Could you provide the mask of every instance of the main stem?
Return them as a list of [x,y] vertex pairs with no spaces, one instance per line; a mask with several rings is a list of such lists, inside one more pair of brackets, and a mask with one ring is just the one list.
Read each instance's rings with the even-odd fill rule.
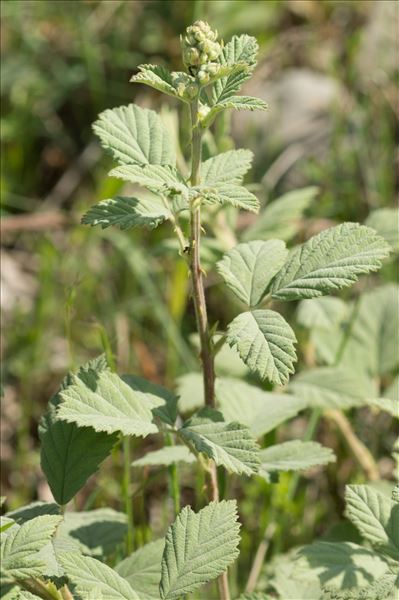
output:
[[[203,273],[200,260],[201,226],[201,208],[198,200],[192,200],[190,214],[190,257],[189,262],[193,291],[193,298],[197,325],[200,341],[200,355],[202,364],[205,406],[215,408],[215,384],[214,357],[208,320],[206,302],[203,283]],[[198,97],[190,105],[192,134],[191,145],[191,171],[190,182],[192,186],[197,186],[200,182],[200,174],[202,133],[198,121]],[[219,494],[216,466],[214,462],[210,460],[209,475],[210,500],[219,501]],[[230,600],[227,571],[218,577],[219,596],[221,600]]]

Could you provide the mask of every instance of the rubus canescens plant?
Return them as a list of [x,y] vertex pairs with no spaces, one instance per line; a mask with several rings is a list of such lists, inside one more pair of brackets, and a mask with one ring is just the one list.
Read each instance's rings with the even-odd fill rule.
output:
[[[255,440],[307,406],[305,401],[280,389],[269,393],[247,383],[221,378],[215,382],[215,357],[225,343],[235,349],[250,372],[278,387],[286,385],[296,362],[295,334],[281,314],[270,307],[273,301],[311,300],[353,284],[361,274],[377,270],[389,252],[389,245],[369,227],[347,222],[322,232],[289,252],[283,240],[249,238],[226,253],[216,268],[222,279],[245,308],[222,332],[209,324],[201,262],[201,241],[204,219],[211,219],[227,205],[257,213],[259,200],[241,184],[253,157],[249,150],[231,150],[202,161],[202,136],[223,109],[266,109],[264,100],[236,94],[256,66],[257,42],[248,35],[235,36],[224,47],[208,24],[199,21],[188,27],[182,41],[184,72],[171,73],[161,66],[141,65],[132,81],[146,84],[188,105],[191,118],[191,169],[189,175],[177,169],[174,143],[158,114],[133,104],[102,112],[93,129],[119,164],[109,174],[147,189],[152,195],[106,199],[90,209],[81,220],[85,224],[126,229],[143,225],[152,228],[169,220],[178,241],[181,259],[187,260],[198,332],[205,406],[185,420],[178,416],[177,394],[134,375],[118,376],[102,356],[81,367],[77,373],[67,375],[39,425],[43,468],[56,503],[39,503],[8,514],[2,523],[3,580],[11,598],[80,598],[96,600],[179,599],[217,578],[220,599],[230,599],[227,569],[238,556],[239,534],[236,500],[220,500],[217,466],[241,476],[259,475],[269,481],[270,475],[281,470],[298,470],[335,460],[332,451],[314,442],[292,441],[262,449]],[[144,437],[151,434],[163,435],[166,446],[135,461],[133,466],[168,465],[176,517],[165,537],[132,552],[132,521],[129,488],[129,436]],[[127,532],[124,516],[108,508],[80,513],[63,510],[120,439],[124,442],[128,556],[113,568],[98,559],[110,554],[116,542]],[[196,463],[206,472],[209,504],[196,513],[187,505],[180,511],[179,483],[173,466],[178,462]],[[246,594],[245,598],[264,598],[268,596]]]

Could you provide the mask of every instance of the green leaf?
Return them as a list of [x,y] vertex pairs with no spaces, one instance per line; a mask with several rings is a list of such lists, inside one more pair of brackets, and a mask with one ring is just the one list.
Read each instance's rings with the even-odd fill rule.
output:
[[204,408],[186,422],[179,431],[180,437],[187,443],[191,444],[197,452],[201,452],[214,461],[219,466],[224,466],[229,472],[251,476],[259,470],[259,448],[247,427],[236,422],[226,423],[221,412],[208,408]]
[[378,398],[367,401],[370,406],[374,406],[383,411],[388,413],[395,418],[399,420],[399,399],[381,398]]
[[110,171],[109,176],[117,178],[140,185],[156,192],[167,194],[171,191],[178,192],[187,192],[187,187],[185,181],[178,171],[173,167],[166,165],[144,165],[131,164],[127,165],[122,165],[115,168]]
[[165,423],[173,427],[177,417],[177,397],[173,392],[162,386],[149,381],[141,377],[133,375],[122,375],[122,380],[133,389],[144,404],[148,404],[152,411],[153,415],[159,418]]
[[244,231],[242,237],[243,241],[250,241],[256,239],[267,239],[278,238],[287,241],[293,237],[297,232],[300,226],[301,218],[304,212],[310,205],[316,197],[319,191],[318,187],[308,187],[297,189],[287,193],[268,204],[253,224]]
[[224,204],[230,204],[236,208],[240,208],[252,212],[257,212],[259,209],[259,202],[256,196],[244,187],[228,183],[221,183],[215,184],[211,187],[199,186],[192,188],[193,192],[199,195],[206,204],[213,204],[217,203]]
[[144,226],[150,228],[155,228],[170,217],[171,213],[163,204],[160,198],[154,197],[147,197],[140,199],[132,197],[126,197],[118,196],[114,198],[103,200],[90,208],[81,219],[81,223],[92,226],[99,225],[104,229],[112,225],[120,227],[123,230],[140,226]]
[[398,588],[398,582],[395,575],[388,572],[383,575],[368,585],[359,587],[357,586],[341,591],[334,587],[326,586],[323,589],[321,600],[396,600],[397,596],[396,592]]
[[122,432],[123,434],[144,437],[149,434],[157,432],[157,428],[152,422],[152,414],[149,406],[117,375],[108,371],[103,371],[89,381],[84,382],[75,375],[72,379],[72,385],[59,393],[63,402],[59,405],[57,414],[60,419],[74,423],[81,427],[89,426],[98,431],[104,431],[108,433]]
[[367,226],[373,229],[389,243],[395,251],[399,251],[399,209],[386,207],[372,211],[369,215],[365,222]]
[[127,532],[126,515],[109,508],[99,508],[94,510],[78,512],[66,512],[63,521],[59,527],[57,533],[57,539],[67,539],[76,542],[81,553],[98,558],[106,557],[113,553],[119,544],[123,542]]
[[317,542],[309,546],[306,546],[299,551],[299,555],[303,557],[308,565],[324,585],[328,584],[339,589],[347,589],[356,586],[365,586],[387,572],[387,563],[375,553],[354,543],[346,542],[335,543],[323,542]]
[[239,600],[273,600],[273,597],[263,592],[253,592],[249,593],[245,593],[240,595],[238,599]]
[[94,131],[99,137],[104,148],[110,151],[116,160],[123,164],[159,164],[175,166],[176,158],[173,142],[167,130],[160,117],[154,111],[142,108],[134,104],[130,105],[106,110],[100,114],[98,119],[93,126]]
[[142,458],[135,460],[132,464],[133,467],[155,466],[168,466],[179,462],[186,463],[195,463],[196,459],[195,457],[186,446],[180,445],[176,445],[172,446],[167,446],[158,450],[146,453]]
[[162,600],[168,600],[177,599],[214,579],[224,572],[228,567],[238,557],[239,525],[237,521],[236,501],[229,501],[213,502],[195,514],[188,505],[181,511],[167,533],[162,562],[162,573],[160,587],[160,593]]
[[358,529],[362,536],[368,541],[380,552],[387,554],[399,562],[399,505],[388,497],[374,489],[373,487],[365,485],[347,485],[345,493],[347,515]]
[[221,378],[216,380],[216,399],[226,421],[237,421],[249,427],[253,435],[257,438],[271,431],[282,423],[295,416],[306,407],[305,401],[289,394],[281,394],[266,392],[258,387],[233,378]]
[[279,313],[269,310],[254,310],[254,311],[241,313],[228,325],[227,341],[232,346],[236,346],[241,357],[250,370],[259,374],[262,379],[268,378],[273,384],[284,385],[289,380],[289,374],[294,372],[293,364],[296,360],[296,354],[294,346],[296,339],[294,333],[289,325]]
[[303,399],[310,406],[327,409],[335,408],[346,409],[356,406],[361,406],[367,404],[367,399],[370,395],[370,387],[368,381],[360,377],[358,373],[341,368],[325,367],[321,367],[305,371],[296,376],[289,384],[289,390],[296,396]]
[[[110,453],[118,438],[117,434],[109,435],[103,432],[99,433],[90,426],[86,427],[80,427],[74,423],[68,423],[59,419],[57,411],[61,401],[61,396],[59,392],[50,400],[47,411],[39,423],[39,435],[41,443],[41,467],[45,475],[55,500],[61,505],[65,505],[83,486],[89,477],[97,471],[100,465]],[[64,390],[68,388],[65,382]],[[81,376],[83,371],[79,371]]]
[[139,596],[133,589],[125,579],[108,566],[96,559],[76,554],[68,553],[59,553],[59,559],[69,579],[74,585],[74,592],[85,598],[95,590],[102,595],[103,600],[140,600]]
[[359,275],[378,270],[381,266],[381,261],[389,255],[389,248],[386,242],[372,230],[368,228],[355,223],[344,223],[320,233],[292,251],[286,263],[272,282],[271,290],[273,298],[284,300],[292,300],[316,297],[350,285],[357,281]]
[[201,185],[206,186],[210,186],[221,183],[227,183],[240,184],[244,176],[250,168],[253,157],[253,154],[250,150],[242,149],[228,151],[217,155],[205,161],[201,166]]
[[220,79],[214,83],[212,90],[212,104],[219,103],[229,99],[241,86],[250,76],[256,64],[258,49],[256,38],[244,34],[239,36],[234,36],[224,47],[217,61],[222,65],[234,65],[238,63],[243,63],[247,65],[247,70],[235,72],[224,78]]
[[312,329],[317,328],[330,330],[343,321],[348,312],[348,307],[344,301],[339,298],[328,296],[304,300],[299,303],[297,314],[298,323],[307,328]]
[[161,565],[162,557],[165,545],[165,539],[161,538],[140,548],[115,566],[115,571],[132,585],[140,597],[140,600],[159,600],[159,586],[161,575]]
[[239,299],[250,307],[253,307],[260,303],[265,295],[268,284],[284,263],[288,253],[283,242],[278,240],[256,241],[239,244],[224,256],[222,260],[217,263],[217,269],[227,285],[236,295]]
[[252,111],[257,110],[268,110],[268,104],[260,98],[248,96],[230,96],[229,98],[214,105],[201,121],[202,127],[207,127],[211,125],[216,116],[222,111],[227,109],[244,110],[248,110]]
[[36,501],[29,504],[14,510],[8,512],[6,516],[12,518],[17,524],[21,525],[26,522],[38,516],[49,515],[60,515],[60,508],[57,504],[53,502],[48,502]]
[[17,580],[40,576],[45,568],[46,565],[42,558],[38,556],[39,551],[49,542],[62,518],[61,516],[53,515],[44,515],[35,518],[18,527],[12,528],[6,533],[5,540],[2,536],[1,553],[1,566],[2,570],[7,576]]
[[166,68],[160,65],[142,64],[137,66],[139,72],[131,77],[130,82],[137,83],[143,83],[168,95],[174,97],[180,97],[174,84],[173,74],[169,72]]
[[303,442],[299,440],[293,440],[265,448],[260,451],[261,467],[261,471],[269,472],[272,471],[290,471],[305,470],[312,467],[327,464],[336,460],[335,456],[331,449],[323,446],[316,442]]

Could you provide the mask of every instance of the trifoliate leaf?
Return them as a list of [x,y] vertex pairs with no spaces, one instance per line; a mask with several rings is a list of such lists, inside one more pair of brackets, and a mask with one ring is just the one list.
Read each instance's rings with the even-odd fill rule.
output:
[[228,151],[217,155],[205,161],[201,166],[201,185],[206,186],[211,186],[220,183],[240,184],[244,176],[250,168],[253,157],[253,154],[250,150],[242,149]]
[[197,461],[195,457],[186,446],[180,445],[175,445],[173,446],[167,446],[155,451],[149,452],[141,458],[136,460],[132,464],[133,467],[155,466],[167,466],[181,462],[184,463],[193,463]]
[[191,444],[197,452],[201,452],[211,459],[219,466],[223,466],[230,472],[240,474],[251,475],[257,472],[259,467],[259,449],[254,438],[247,427],[236,422],[226,423],[221,412],[208,408],[204,408],[186,422],[179,431],[180,437],[187,443]]
[[121,432],[127,435],[144,436],[157,432],[157,428],[152,422],[152,414],[149,406],[145,404],[140,396],[136,393],[115,373],[103,371],[89,381],[84,382],[77,377],[73,377],[73,383],[66,389],[60,392],[62,401],[58,408],[57,417],[65,421],[75,423],[81,427],[89,426],[98,431],[104,431],[108,433]]
[[247,241],[259,239],[266,240],[266,239],[277,238],[287,241],[295,235],[300,227],[301,222],[301,218],[304,212],[310,205],[317,195],[319,190],[317,187],[306,187],[289,192],[278,198],[267,205],[253,224],[244,231],[242,237],[243,241]]
[[369,486],[365,485],[347,485],[345,493],[347,515],[358,529],[362,536],[372,544],[375,549],[382,553],[387,554],[398,561],[399,559],[399,505],[388,497]]
[[331,542],[317,542],[311,545],[306,546],[299,551],[299,555],[302,556],[314,574],[318,576],[323,585],[328,585],[340,589],[347,589],[356,586],[365,586],[369,584],[370,580],[384,575],[387,571],[387,563],[374,552],[356,544],[349,542],[329,543]]
[[288,253],[285,247],[285,243],[279,240],[271,240],[267,241],[255,241],[239,244],[224,256],[222,260],[217,263],[217,269],[229,288],[236,294],[239,299],[250,307],[254,307],[259,304],[265,295],[268,284],[284,263]]
[[92,556],[96,558],[103,558],[108,556],[114,552],[119,544],[123,542],[127,532],[126,515],[109,508],[99,508],[94,510],[78,512],[71,511],[65,513],[64,520],[59,527],[57,533],[57,540],[61,540],[68,539],[78,543],[78,547],[81,553]]
[[299,303],[297,314],[298,323],[307,328],[312,329],[317,328],[330,330],[343,321],[348,312],[348,307],[346,303],[339,298],[328,296],[304,300]]
[[257,212],[259,209],[259,202],[256,196],[244,187],[232,184],[222,182],[222,183],[215,184],[210,187],[206,186],[199,186],[192,188],[193,192],[199,195],[203,199],[204,203],[211,204],[219,203],[222,204],[230,204],[235,207],[243,209],[252,212]]
[[185,181],[178,171],[173,167],[166,165],[144,165],[130,164],[128,165],[122,165],[115,168],[110,171],[109,175],[126,181],[140,185],[156,192],[165,194],[170,193],[171,190],[175,192],[186,192],[187,189]]
[[115,566],[116,572],[130,583],[140,597],[140,600],[159,600],[159,585],[161,577],[161,563],[166,540],[162,538],[141,547]]
[[292,300],[316,297],[350,285],[357,281],[359,275],[378,270],[381,266],[381,261],[389,255],[389,245],[371,229],[355,223],[344,223],[320,233],[292,251],[286,263],[272,282],[271,290],[273,298],[284,300]]
[[1,553],[1,567],[6,576],[17,580],[40,576],[43,572],[46,566],[45,561],[38,555],[40,550],[49,542],[62,518],[61,516],[53,515],[44,515],[35,518],[17,527],[13,527],[6,533],[5,540],[2,536]]
[[231,346],[236,346],[241,357],[250,370],[259,374],[262,379],[268,378],[273,384],[284,385],[289,380],[289,374],[294,372],[293,364],[296,360],[296,354],[294,346],[296,339],[294,333],[289,325],[279,313],[269,310],[253,310],[255,311],[242,313],[231,322],[228,327],[227,340]]
[[359,406],[367,404],[367,398],[373,395],[368,381],[363,379],[359,374],[342,368],[326,367],[321,367],[305,371],[296,376],[289,384],[289,390],[296,396],[303,399],[310,406],[328,409],[337,408],[342,409],[347,409],[354,406]]
[[132,197],[127,197],[117,196],[115,198],[104,200],[91,207],[84,215],[81,220],[82,224],[86,224],[92,226],[99,225],[104,229],[112,225],[117,226],[123,230],[140,226],[144,226],[150,228],[155,228],[170,217],[171,213],[163,204],[160,198],[154,197],[147,197],[140,199]]
[[260,451],[261,467],[260,472],[305,470],[312,467],[327,464],[336,460],[335,456],[331,449],[323,446],[316,442],[303,442],[300,440],[293,440],[265,448]]
[[133,589],[126,580],[107,565],[94,558],[72,553],[59,553],[59,559],[70,581],[73,583],[75,592],[85,598],[96,589],[102,596],[105,600],[140,600],[139,596]]
[[160,587],[160,593],[162,600],[176,600],[219,576],[238,557],[239,525],[237,521],[236,501],[222,501],[212,502],[198,513],[193,512],[189,506],[184,507],[167,532],[162,562],[162,573]]
[[257,438],[271,431],[282,423],[295,416],[306,407],[305,401],[289,394],[281,394],[266,392],[258,387],[233,378],[217,378],[216,383],[216,400],[226,421],[236,421],[248,426],[253,435]]
[[229,99],[251,75],[252,71],[256,65],[258,46],[256,38],[244,34],[239,36],[233,36],[231,40],[225,45],[217,61],[222,65],[234,65],[238,63],[243,63],[247,65],[247,70],[239,71],[232,74],[215,82],[212,89],[212,104],[219,103]]
[[164,124],[156,112],[142,108],[134,104],[106,110],[100,114],[98,119],[93,126],[94,131],[99,137],[104,148],[110,151],[116,160],[123,164],[159,164],[175,166],[176,158],[173,142]]
[[399,250],[399,208],[387,208],[387,207],[372,211],[369,215],[364,224],[373,229],[387,241],[395,251]]
[[160,65],[142,64],[137,66],[139,72],[131,77],[130,82],[137,83],[143,83],[168,95],[174,97],[180,97],[175,86],[173,76],[166,68]]

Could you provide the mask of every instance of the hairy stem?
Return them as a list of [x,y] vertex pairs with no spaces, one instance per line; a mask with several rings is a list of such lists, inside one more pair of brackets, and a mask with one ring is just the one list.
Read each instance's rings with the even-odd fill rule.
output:
[[[203,273],[200,260],[201,228],[201,209],[199,199],[191,201],[190,216],[190,254],[189,263],[193,292],[193,298],[197,325],[200,341],[200,356],[202,364],[205,405],[211,408],[215,407],[215,386],[214,355],[209,327],[203,281]],[[201,147],[202,134],[198,121],[198,97],[191,103],[191,125],[192,129],[191,152],[191,171],[190,182],[193,187],[200,183]],[[211,500],[219,501],[219,494],[216,464],[210,460],[209,467],[209,487]],[[230,600],[227,571],[218,577],[219,596],[221,600]]]

